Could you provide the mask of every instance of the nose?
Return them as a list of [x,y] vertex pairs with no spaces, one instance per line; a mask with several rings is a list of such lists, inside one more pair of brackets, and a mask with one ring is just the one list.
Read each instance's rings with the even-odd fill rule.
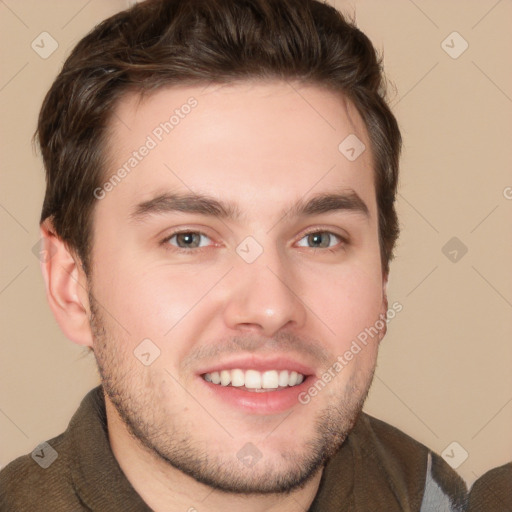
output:
[[267,249],[259,259],[251,264],[241,260],[237,261],[233,270],[230,274],[229,283],[225,283],[228,290],[224,312],[224,320],[227,327],[234,330],[246,332],[253,332],[262,336],[271,337],[284,328],[300,329],[306,322],[306,308],[300,297],[302,292],[300,282],[294,274],[293,269],[285,265],[277,253],[271,254]]

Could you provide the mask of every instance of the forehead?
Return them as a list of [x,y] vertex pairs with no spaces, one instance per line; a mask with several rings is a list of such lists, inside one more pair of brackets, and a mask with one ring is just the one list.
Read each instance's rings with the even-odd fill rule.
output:
[[[301,198],[310,193],[327,192],[331,189],[348,188],[362,196],[372,211],[374,201],[373,168],[367,131],[355,106],[342,95],[314,86],[279,81],[275,82],[164,88],[144,98],[134,93],[127,94],[119,102],[110,120],[107,149],[107,169],[103,180],[113,182],[100,208],[109,206],[125,210],[136,203],[168,191],[177,191],[204,194],[236,202],[245,202],[245,208],[256,212],[271,205]],[[365,149],[357,159],[347,158],[346,148]]]

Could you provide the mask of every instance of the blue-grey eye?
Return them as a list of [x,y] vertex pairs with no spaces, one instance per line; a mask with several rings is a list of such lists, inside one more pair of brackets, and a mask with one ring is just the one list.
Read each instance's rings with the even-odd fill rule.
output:
[[[342,240],[339,236],[334,234],[327,231],[318,231],[306,235],[299,241],[298,245],[302,247],[319,248],[327,248],[332,247],[338,244]],[[305,244],[300,242],[305,241]]]
[[[198,232],[180,232],[182,233],[177,233],[168,238],[168,242],[180,248],[197,248],[206,246],[209,239],[206,235]],[[203,239],[206,239],[206,244],[205,242]]]

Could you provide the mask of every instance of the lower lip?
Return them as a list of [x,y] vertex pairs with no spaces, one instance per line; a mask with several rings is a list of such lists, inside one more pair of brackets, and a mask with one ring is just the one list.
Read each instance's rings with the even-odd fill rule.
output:
[[218,385],[205,381],[202,377],[198,377],[201,382],[206,386],[208,391],[226,403],[241,410],[248,413],[261,414],[273,414],[286,411],[299,404],[298,395],[307,389],[310,385],[311,376],[306,378],[300,385],[295,386],[284,389],[274,391],[256,392],[246,391],[236,387]]

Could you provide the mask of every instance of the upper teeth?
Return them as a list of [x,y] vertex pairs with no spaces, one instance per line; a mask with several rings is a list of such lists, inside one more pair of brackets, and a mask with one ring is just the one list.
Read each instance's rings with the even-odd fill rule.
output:
[[265,371],[233,369],[234,370],[222,370],[204,374],[203,377],[206,381],[225,386],[231,385],[235,387],[239,387],[244,386],[250,389],[276,389],[279,387],[294,386],[302,383],[305,376],[294,371],[282,370],[281,371],[273,370]]

